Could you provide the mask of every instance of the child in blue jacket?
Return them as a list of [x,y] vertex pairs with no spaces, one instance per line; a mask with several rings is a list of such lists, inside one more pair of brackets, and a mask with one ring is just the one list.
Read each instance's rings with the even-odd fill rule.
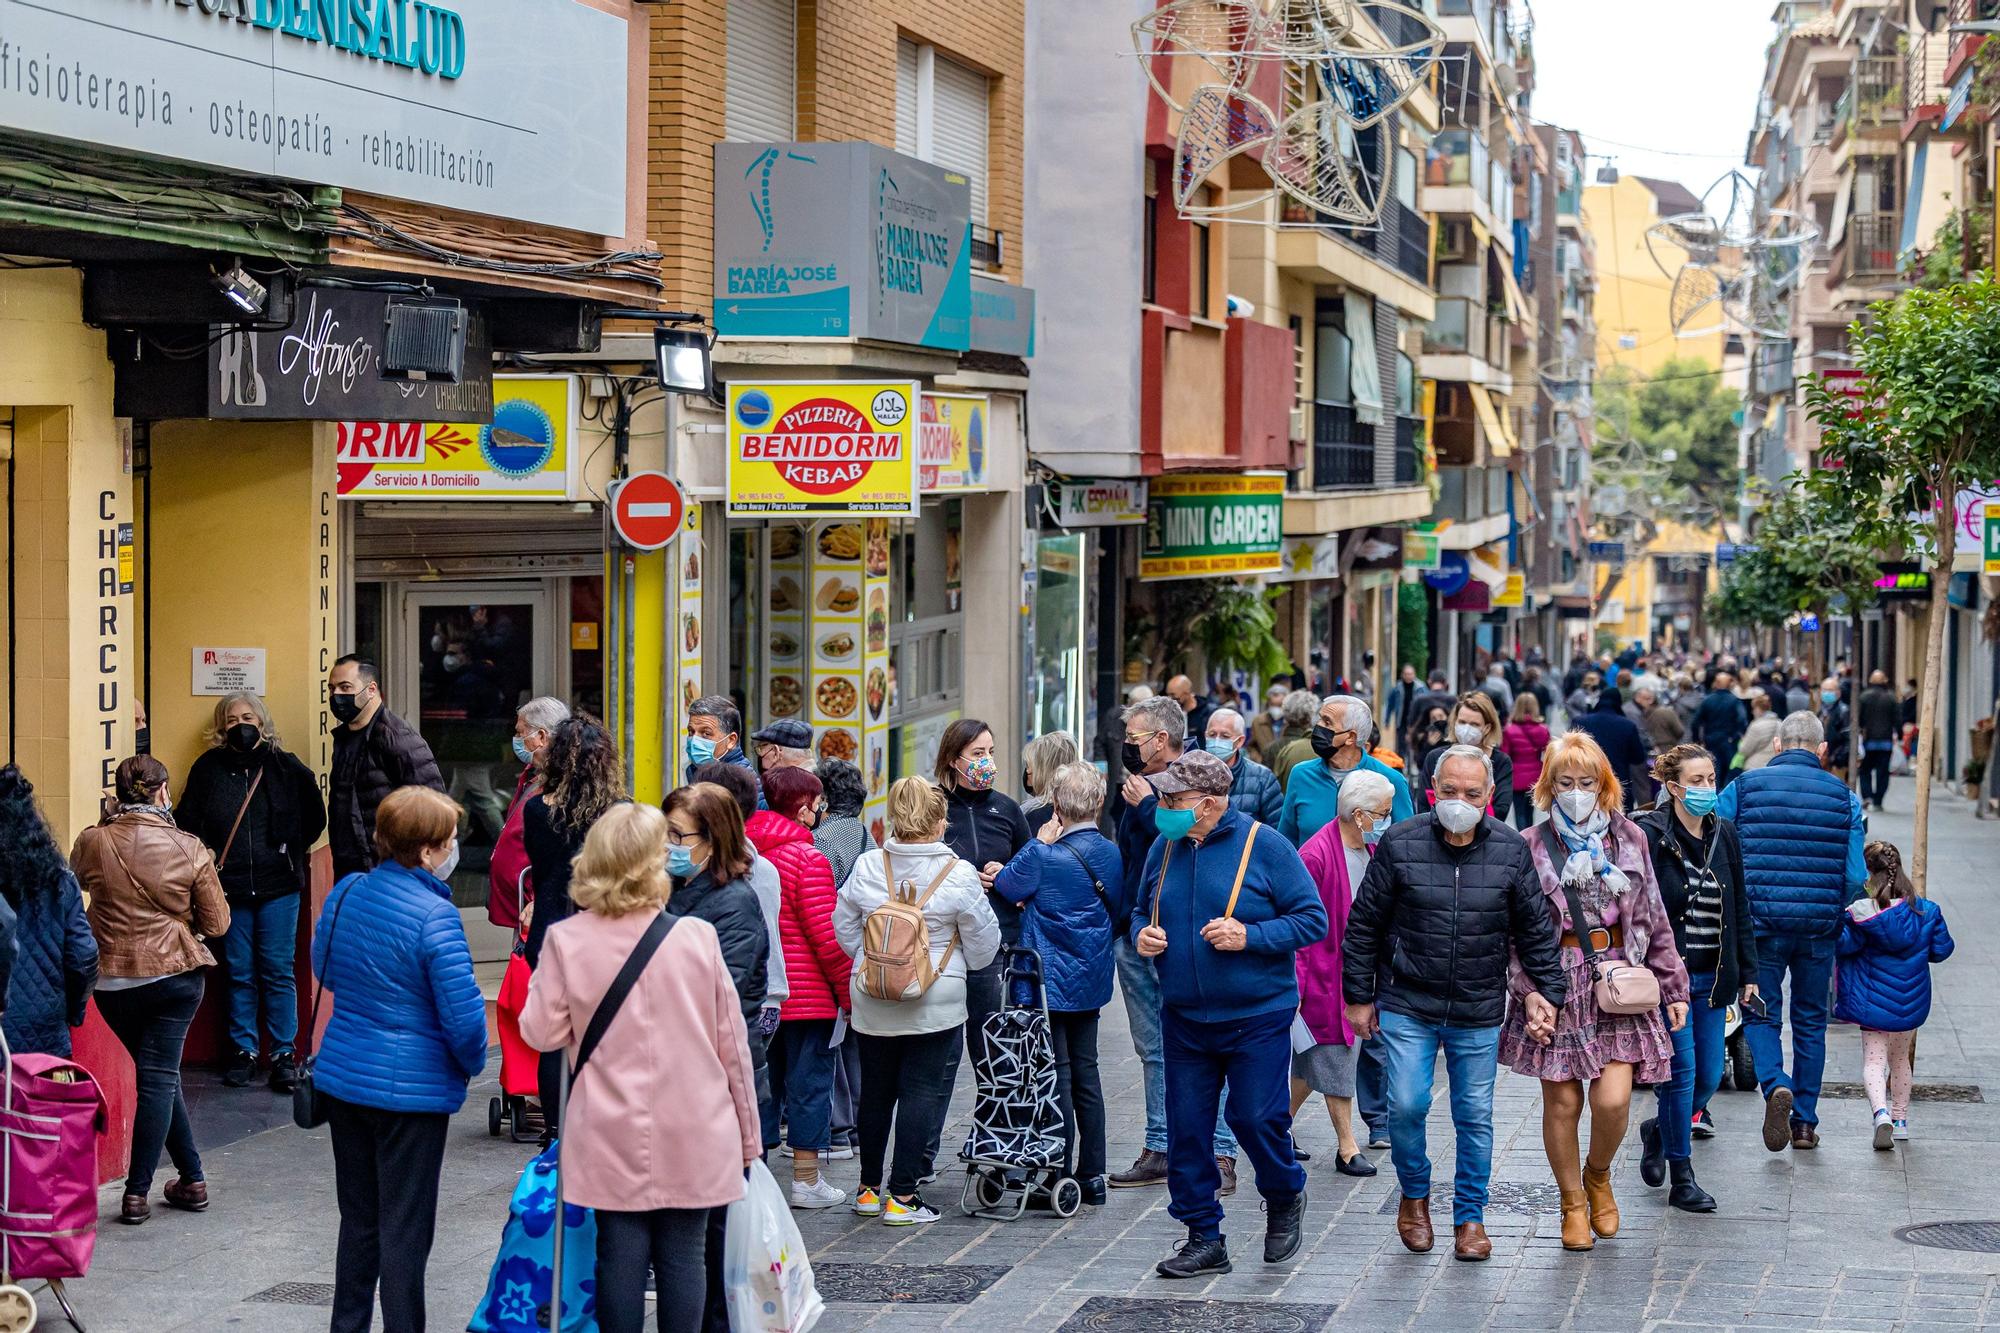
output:
[[1947,960],[1955,947],[1940,908],[1922,897],[1903,870],[1899,849],[1884,840],[1867,843],[1863,856],[1869,873],[1866,896],[1851,904],[1837,945],[1838,979],[1835,1018],[1861,1026],[1864,1052],[1864,1081],[1874,1112],[1874,1147],[1890,1151],[1894,1141],[1907,1140],[1914,1034],[1927,1018],[1931,1003],[1930,965]]

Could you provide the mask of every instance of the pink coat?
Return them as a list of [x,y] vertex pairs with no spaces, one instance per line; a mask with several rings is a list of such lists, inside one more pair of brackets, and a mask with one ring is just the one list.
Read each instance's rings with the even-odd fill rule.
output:
[[[680,917],[614,1018],[569,1096],[562,1142],[565,1199],[575,1205],[630,1211],[721,1206],[744,1196],[744,1167],[762,1152],[762,1135],[745,1024],[715,930],[706,920]],[[566,1049],[572,1059],[594,1011],[655,914],[645,910],[614,918],[583,911],[550,927],[520,1021],[521,1035],[538,1050]]]
[[1317,886],[1328,917],[1328,930],[1321,939],[1295,952],[1295,965],[1300,994],[1300,1013],[1315,1040],[1323,1044],[1353,1046],[1357,1036],[1346,1019],[1342,983],[1342,943],[1356,887],[1350,883],[1338,820],[1325,825],[1300,848],[1299,855]]
[[1528,792],[1538,782],[1542,769],[1542,757],[1550,741],[1548,728],[1540,722],[1508,722],[1503,731],[1503,748],[1513,764],[1512,786],[1515,792]]

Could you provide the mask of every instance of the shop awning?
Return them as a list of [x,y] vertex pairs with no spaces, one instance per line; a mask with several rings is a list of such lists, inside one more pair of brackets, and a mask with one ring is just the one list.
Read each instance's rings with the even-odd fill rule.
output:
[[1513,436],[1504,423],[1504,412],[1498,410],[1489,390],[1475,385],[1468,386],[1477,418],[1488,442],[1489,456],[1494,459],[1503,459],[1511,456],[1515,446]]

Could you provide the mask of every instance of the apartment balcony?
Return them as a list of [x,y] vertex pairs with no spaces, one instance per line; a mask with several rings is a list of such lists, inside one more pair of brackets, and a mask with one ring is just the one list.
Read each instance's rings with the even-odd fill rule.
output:
[[1313,405],[1313,429],[1311,483],[1313,490],[1322,491],[1370,487],[1375,484],[1376,428],[1359,422],[1352,404],[1317,400]]
[[1897,274],[1902,225],[1902,212],[1857,213],[1849,219],[1840,270],[1843,281],[1869,283],[1892,278]]
[[1849,87],[1836,110],[1852,135],[1873,136],[1900,131],[1906,110],[1903,57],[1891,56],[1856,58]]
[[1424,213],[1479,217],[1503,249],[1512,254],[1513,183],[1505,162],[1496,161],[1478,132],[1464,127],[1446,127],[1434,137],[1428,151],[1419,203]]
[[1950,59],[1952,44],[1956,39],[1946,31],[1912,33],[1908,39],[1903,78],[1904,98],[1902,127],[1906,135],[1921,120],[1936,123],[1941,121],[1950,90],[1946,74]]
[[[1972,23],[2000,20],[2000,0],[1951,0],[1946,28]],[[1978,35],[1950,36],[1950,45],[1944,77],[1948,83],[1958,78],[1964,67],[1971,59],[1973,54],[1986,39]]]
[[1511,392],[1509,323],[1490,314],[1481,303],[1464,297],[1440,297],[1436,304],[1437,312],[1423,334],[1423,362],[1419,373],[1425,378],[1497,385]]
[[1381,225],[1365,228],[1319,222],[1303,208],[1287,206],[1275,238],[1275,258],[1278,269],[1312,284],[1355,290],[1391,304],[1413,320],[1429,320],[1436,309],[1429,271],[1430,228],[1428,218],[1392,200],[1385,205]]
[[1398,486],[1415,485],[1423,475],[1422,461],[1425,442],[1425,423],[1421,417],[1397,416],[1395,423],[1396,440],[1393,477]]
[[1431,227],[1429,219],[1398,201],[1389,206],[1394,213],[1397,244],[1395,264],[1398,270],[1419,283],[1430,285]]
[[1419,521],[1431,512],[1429,489],[1420,483],[1421,467],[1418,460],[1423,422],[1414,418],[1396,417],[1394,458],[1386,478],[1377,472],[1379,453],[1377,427],[1359,422],[1351,403],[1318,400],[1311,405],[1313,423],[1305,491],[1292,491],[1286,497],[1284,527],[1287,535],[1309,535]]

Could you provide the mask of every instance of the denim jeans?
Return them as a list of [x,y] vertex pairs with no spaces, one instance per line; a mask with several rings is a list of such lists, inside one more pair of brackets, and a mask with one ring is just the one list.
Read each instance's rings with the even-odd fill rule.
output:
[[1708,1002],[1716,980],[1715,973],[1691,975],[1690,1011],[1687,1023],[1677,1032],[1670,1032],[1674,1048],[1671,1080],[1655,1089],[1665,1158],[1673,1162],[1690,1160],[1692,1147],[1691,1118],[1696,1108],[1705,1107],[1719,1086],[1726,1057],[1726,1007],[1712,1008]]
[[1211,1147],[1215,1106],[1220,1098],[1227,1120],[1254,1167],[1257,1189],[1271,1207],[1287,1204],[1306,1188],[1306,1175],[1294,1157],[1289,1084],[1292,1008],[1237,1021],[1202,1022],[1168,1009],[1163,1016],[1162,1039],[1168,1107],[1170,1215],[1185,1224],[1193,1237],[1218,1238],[1224,1214],[1218,1195],[1220,1176]]
[[194,969],[134,988],[96,991],[99,1013],[135,1062],[137,1092],[126,1193],[148,1195],[163,1145],[181,1178],[192,1182],[205,1179],[182,1092],[180,1071],[186,1034],[199,1007],[204,988],[203,972]]
[[[1754,1011],[1747,1014],[1746,1033],[1763,1095],[1768,1098],[1777,1086],[1789,1088],[1794,1095],[1793,1122],[1811,1127],[1818,1124],[1816,1108],[1825,1066],[1825,1041],[1835,949],[1834,937],[1811,938],[1788,934],[1769,934],[1757,933],[1759,964],[1757,982],[1767,1010],[1761,1019]],[[1787,972],[1790,976],[1793,1064],[1789,1077],[1786,1073],[1782,1038],[1785,1004],[1782,988]]]
[[1357,1065],[1355,1109],[1371,1138],[1378,1129],[1386,1134],[1388,1123],[1388,1078],[1385,1052],[1381,1038],[1377,1036],[1365,1040],[1361,1043]]
[[[826,1151],[830,1146],[830,1119],[836,1051],[828,1045],[834,1024],[832,1018],[782,1021],[769,1044],[767,1055],[772,1104],[784,1111],[787,1141],[794,1150]],[[774,1136],[767,1136],[765,1148],[776,1147]]]
[[1395,1013],[1380,1011],[1381,1038],[1388,1058],[1389,1120],[1393,1161],[1404,1198],[1424,1198],[1431,1193],[1431,1164],[1428,1156],[1426,1123],[1431,1105],[1437,1054],[1443,1050],[1457,1147],[1452,1223],[1481,1222],[1487,1200],[1493,1145],[1492,1117],[1500,1027],[1472,1028],[1429,1024]]
[[[1134,1047],[1142,1063],[1146,1109],[1145,1149],[1165,1154],[1168,1140],[1161,1020],[1162,998],[1157,971],[1152,961],[1140,955],[1128,938],[1118,937],[1114,950],[1120,992],[1123,996]],[[1221,1157],[1237,1157],[1237,1141],[1219,1117],[1214,1137],[1214,1155]]]
[[260,1008],[264,1031],[269,1033],[273,1060],[291,1052],[296,1037],[298,1016],[295,975],[300,894],[292,893],[259,900],[231,902],[231,925],[222,942],[227,975],[230,1038],[238,1050],[254,1054],[260,1050]]

